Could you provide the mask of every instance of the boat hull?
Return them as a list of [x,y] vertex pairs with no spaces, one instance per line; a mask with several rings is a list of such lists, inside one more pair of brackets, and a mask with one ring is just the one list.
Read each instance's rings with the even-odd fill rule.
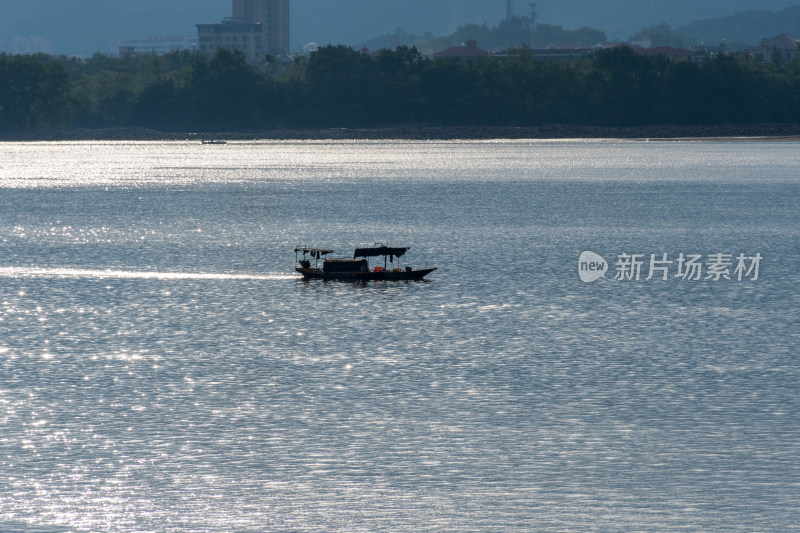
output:
[[352,281],[358,282],[363,281],[382,281],[422,280],[425,276],[436,270],[436,268],[431,268],[416,270],[384,271],[373,271],[333,272],[325,272],[320,269],[299,267],[295,270],[303,275],[303,279],[318,279],[329,280]]
[[428,274],[437,269],[435,268],[427,268],[429,269],[413,270],[389,271],[383,271],[378,273],[384,276],[379,279],[390,280],[421,280]]

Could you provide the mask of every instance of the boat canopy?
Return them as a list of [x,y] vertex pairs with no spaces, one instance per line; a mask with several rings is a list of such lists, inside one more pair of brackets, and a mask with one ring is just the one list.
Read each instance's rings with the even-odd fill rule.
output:
[[335,252],[329,249],[311,248],[296,248],[294,252],[301,252],[305,255],[310,253],[312,257],[319,259],[320,257]]
[[363,257],[388,256],[391,258],[396,257],[402,257],[409,249],[409,247],[390,247],[381,245],[381,246],[366,248],[357,248],[354,254],[354,258]]

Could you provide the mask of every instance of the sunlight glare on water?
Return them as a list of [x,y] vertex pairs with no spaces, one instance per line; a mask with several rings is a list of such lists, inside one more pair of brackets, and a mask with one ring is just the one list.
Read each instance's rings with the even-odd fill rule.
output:
[[[798,143],[792,143],[790,142],[451,141],[241,142],[207,146],[196,142],[0,143],[0,530],[25,532],[462,531],[789,531],[800,522],[800,396],[798,260],[800,191]],[[438,267],[426,282],[305,282],[294,272],[295,246],[326,246],[349,258],[355,247],[376,242],[411,247],[402,264]],[[615,281],[617,255],[708,254],[763,255],[759,279]],[[610,262],[608,274],[590,284],[578,279],[578,257],[587,249]]]
[[[126,187],[258,182],[267,179],[290,182],[356,180],[368,178],[399,179],[528,179],[551,180],[641,179],[678,180],[692,179],[699,174],[713,181],[758,177],[773,180],[792,180],[795,176],[788,167],[800,162],[793,143],[773,143],[769,149],[780,157],[767,161],[748,150],[736,150],[754,143],[737,142],[671,142],[588,141],[473,141],[470,157],[463,157],[461,141],[274,141],[230,142],[224,145],[201,145],[190,142],[137,142],[9,143],[4,145],[0,171],[4,188],[105,186]],[[97,165],[98,160],[114,161],[113,166]],[[662,157],[651,157],[654,143]],[[580,157],[563,155],[580,149]]]

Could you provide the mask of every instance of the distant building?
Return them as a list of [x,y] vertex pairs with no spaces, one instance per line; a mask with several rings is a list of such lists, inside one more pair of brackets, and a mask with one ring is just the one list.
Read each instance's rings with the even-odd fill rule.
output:
[[268,54],[278,58],[288,56],[290,43],[289,17],[290,13],[289,0],[232,0],[232,17],[215,24],[198,24],[198,50],[213,54],[219,48],[242,51],[249,60],[256,63],[264,63]]
[[237,22],[231,18],[216,24],[198,24],[198,50],[214,54],[219,49],[240,50],[250,62],[263,62],[267,54],[264,28],[261,24]]
[[549,42],[545,48],[545,49],[550,50],[577,50],[584,49],[587,47],[582,44],[578,42]]
[[646,55],[660,55],[664,56],[671,61],[692,61],[693,57],[692,50],[677,48],[666,46],[661,47],[643,48],[635,49],[636,52]]
[[48,54],[52,54],[53,41],[37,36],[24,37],[20,36],[16,36],[8,42],[0,41],[0,52],[6,52],[13,55],[24,55],[41,53]]
[[473,40],[468,40],[462,44],[462,46],[448,48],[434,54],[434,59],[457,58],[470,58],[485,57],[489,55],[488,51],[477,48],[477,41]]
[[800,39],[788,33],[783,33],[775,37],[762,39],[761,44],[753,51],[754,55],[759,55],[767,60],[771,60],[775,53],[779,53],[784,59],[788,60],[796,57],[800,57]]
[[622,47],[627,47],[640,54],[647,55],[661,55],[674,62],[681,61],[699,62],[705,59],[709,55],[704,46],[697,49],[691,49],[677,48],[668,46],[650,47],[643,47],[631,42],[604,42],[594,46],[594,48],[604,50]]
[[564,63],[573,61],[582,58],[587,57],[593,53],[594,49],[580,48],[567,48],[563,49],[555,48],[550,48],[548,49],[535,49],[530,51],[532,55],[538,59],[549,62],[558,63]]
[[[654,56],[661,55],[674,62],[684,61],[693,62],[700,62],[714,55],[703,48],[695,49],[688,49],[669,47],[657,47],[645,48],[637,46],[629,42],[601,42],[590,48],[575,48],[571,45],[563,48],[528,49],[526,53],[540,60],[555,63],[568,63],[583,58],[588,58],[599,52],[620,48],[626,48],[637,54]],[[509,53],[497,55],[496,57],[509,57]]]
[[142,39],[123,41],[118,48],[120,57],[141,54],[146,54],[161,55],[177,51],[190,50],[194,49],[194,40],[191,38],[173,36],[175,37],[169,37]]
[[631,46],[630,43],[626,43],[617,41],[607,41],[601,42],[593,46],[593,48],[598,49],[610,49],[617,48],[623,46]]

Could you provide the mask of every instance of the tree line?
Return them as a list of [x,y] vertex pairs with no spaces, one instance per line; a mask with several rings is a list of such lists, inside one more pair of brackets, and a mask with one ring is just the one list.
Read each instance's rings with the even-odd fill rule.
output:
[[640,54],[627,47],[604,50],[560,64],[537,59],[528,48],[512,49],[502,56],[464,60],[430,60],[408,46],[368,55],[344,46],[328,46],[277,72],[264,71],[249,64],[241,53],[221,50],[211,57],[195,52],[178,52],[162,56],[136,56],[117,58],[102,55],[81,59],[42,55],[28,56],[0,55],[0,129],[10,131],[37,128],[80,127],[94,128],[136,126],[168,131],[268,130],[274,128],[367,127],[406,124],[532,126],[554,124],[613,126],[775,123],[800,123],[800,59],[772,61],[722,54],[699,64]]

